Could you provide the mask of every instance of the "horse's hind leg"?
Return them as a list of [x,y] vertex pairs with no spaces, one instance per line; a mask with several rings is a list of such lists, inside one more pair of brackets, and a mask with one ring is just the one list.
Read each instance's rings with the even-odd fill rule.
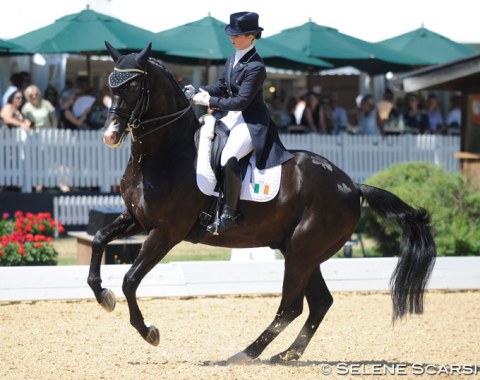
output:
[[285,351],[272,357],[271,361],[275,363],[299,359],[303,353],[333,302],[333,297],[328,289],[324,279],[318,266],[313,272],[308,282],[305,295],[310,310],[309,315],[299,334],[291,346]]
[[297,317],[302,313],[303,307],[303,300],[308,277],[303,275],[304,271],[310,272],[311,270],[304,267],[305,264],[295,259],[295,262],[290,262],[287,256],[285,266],[285,270],[282,294],[282,299],[274,320],[258,338],[243,351],[236,354],[227,360],[227,364],[242,364],[258,357],[271,342]]
[[101,287],[101,278],[100,269],[103,253],[107,244],[112,241],[120,237],[131,236],[141,231],[140,227],[136,225],[134,220],[126,210],[115,221],[99,230],[96,234],[92,242],[92,253],[88,278],[88,283],[93,291],[98,303],[108,311],[112,311],[114,308],[116,303],[114,293],[110,290]]

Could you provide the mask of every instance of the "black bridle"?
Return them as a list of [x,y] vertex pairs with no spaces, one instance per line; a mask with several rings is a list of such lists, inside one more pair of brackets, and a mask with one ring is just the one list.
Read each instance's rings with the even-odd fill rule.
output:
[[[130,112],[122,110],[116,107],[110,107],[108,112],[114,114],[123,119],[127,119],[127,127],[124,131],[128,133],[130,132],[132,141],[134,142],[175,122],[185,115],[192,106],[192,103],[178,111],[165,115],[161,115],[150,119],[142,120],[142,117],[148,109],[150,105],[150,91],[147,80],[148,76],[148,72],[135,69],[127,70],[122,70],[115,68],[116,71],[121,71],[127,73],[131,72],[135,74],[140,72],[142,76],[142,84],[136,100],[135,105]],[[169,120],[162,124],[138,136],[134,136],[134,130],[143,125],[162,120]],[[139,75],[136,75],[118,87],[126,86],[129,82]]]

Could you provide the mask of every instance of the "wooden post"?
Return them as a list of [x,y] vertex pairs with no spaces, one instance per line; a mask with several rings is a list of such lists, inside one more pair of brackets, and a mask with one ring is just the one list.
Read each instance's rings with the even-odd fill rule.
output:
[[467,152],[456,152],[453,157],[460,159],[461,171],[464,176],[472,180],[476,185],[480,186],[480,154],[478,154]]

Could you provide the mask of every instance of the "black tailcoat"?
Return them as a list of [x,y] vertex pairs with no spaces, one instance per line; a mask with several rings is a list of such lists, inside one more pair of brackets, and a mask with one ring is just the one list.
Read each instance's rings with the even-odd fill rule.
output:
[[238,63],[234,66],[235,53],[231,55],[225,65],[223,72],[218,81],[214,84],[201,87],[211,95],[209,105],[211,109],[223,111],[241,111],[250,133],[256,154],[256,166],[260,169],[272,167],[283,163],[294,156],[285,149],[279,138],[277,128],[270,117],[269,111],[263,99],[263,84],[266,78],[266,69],[263,61],[254,47],[242,57]]

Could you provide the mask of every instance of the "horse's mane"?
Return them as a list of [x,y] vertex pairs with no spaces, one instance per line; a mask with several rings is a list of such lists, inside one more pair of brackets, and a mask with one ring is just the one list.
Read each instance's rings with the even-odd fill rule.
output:
[[151,63],[165,73],[166,75],[169,79],[178,89],[183,96],[183,92],[178,82],[174,76],[158,59],[151,57],[150,56],[149,61]]
[[[187,103],[189,101],[188,100],[178,82],[174,76],[158,59],[151,57],[150,56],[149,61],[150,63],[164,73],[166,77],[171,83],[173,88],[177,88],[177,93],[184,98]],[[194,126],[195,131],[196,130],[200,127],[200,123],[198,121],[197,117],[193,118],[197,121],[193,124]]]

